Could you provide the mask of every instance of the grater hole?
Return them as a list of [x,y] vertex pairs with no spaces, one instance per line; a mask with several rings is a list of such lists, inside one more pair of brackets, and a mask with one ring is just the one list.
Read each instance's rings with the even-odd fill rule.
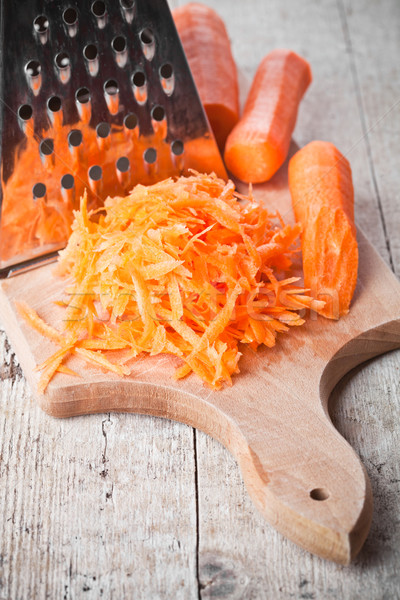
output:
[[50,156],[54,151],[54,143],[53,139],[49,138],[45,138],[47,139],[42,140],[39,146],[39,150],[41,155],[46,156]]
[[90,94],[89,90],[85,87],[83,87],[78,89],[75,96],[76,96],[76,100],[81,104],[87,104],[90,100]]
[[36,77],[40,75],[41,71],[41,66],[38,60],[31,60],[26,64],[25,68],[26,74],[30,77]]
[[65,69],[70,66],[70,59],[69,55],[65,52],[60,52],[62,53],[57,54],[55,58],[55,62],[57,67],[60,69]]
[[36,199],[44,198],[46,195],[46,185],[42,183],[37,183],[33,186],[32,191],[33,197]]
[[119,91],[118,84],[115,80],[111,79],[110,79],[105,82],[104,87],[104,91],[110,95],[114,95],[118,94]]
[[86,45],[83,51],[84,57],[89,61],[95,60],[97,58],[98,52],[97,47],[93,44],[90,44]]
[[122,13],[123,17],[128,24],[132,23],[135,15],[135,1],[133,0],[119,0],[120,6],[122,10]]
[[95,17],[100,18],[104,17],[106,13],[106,7],[105,3],[101,0],[97,0],[92,4],[91,9],[92,12]]
[[160,122],[165,118],[165,110],[162,106],[158,105],[152,108],[151,115],[152,117],[155,121]]
[[184,145],[182,141],[180,140],[174,140],[171,144],[171,150],[174,156],[181,156],[183,153],[184,149]]
[[66,25],[70,26],[76,24],[77,20],[78,17],[77,12],[74,8],[70,7],[64,11],[63,15],[63,19]]
[[154,43],[155,41],[154,35],[152,30],[150,28],[146,28],[141,31],[140,35],[140,39],[143,45],[150,45]]
[[147,60],[151,61],[153,59],[155,52],[155,37],[153,31],[149,28],[144,28],[140,33],[140,40],[142,48],[143,53]]
[[68,142],[71,147],[78,147],[82,143],[82,139],[83,139],[81,131],[77,129],[71,130],[68,136]]
[[147,102],[147,90],[146,77],[143,71],[136,71],[132,76],[132,84],[134,96],[138,104],[143,105]]
[[124,124],[127,129],[131,130],[135,129],[138,123],[138,121],[137,116],[133,113],[127,114],[124,120]]
[[31,106],[27,104],[26,104],[19,106],[18,113],[18,117],[23,121],[27,121],[31,118],[33,114],[33,110]]
[[47,31],[49,27],[49,22],[48,18],[44,15],[40,15],[35,18],[33,23],[34,27],[34,31],[39,34],[45,34]]
[[66,190],[69,190],[73,188],[74,186],[74,177],[70,174],[65,174],[61,179],[61,187]]
[[167,96],[171,96],[174,90],[175,84],[175,79],[172,65],[169,63],[164,63],[159,70],[159,75],[161,86],[164,92]]
[[112,79],[108,79],[104,84],[104,92],[105,98],[109,112],[113,115],[117,115],[119,108],[119,92],[118,83]]
[[127,60],[128,56],[127,49],[127,42],[125,37],[121,35],[114,37],[111,43],[112,48],[114,52],[114,57],[116,61],[118,66],[121,68],[125,67]]
[[101,122],[103,123],[98,124],[96,130],[98,137],[103,138],[103,139],[108,137],[111,129],[109,124],[105,122]]
[[93,44],[87,44],[83,50],[83,54],[86,61],[86,66],[89,73],[94,78],[98,73],[99,69],[98,48]]
[[132,81],[135,86],[140,88],[144,86],[146,82],[146,78],[144,73],[141,71],[137,71],[132,77]]
[[130,163],[129,159],[125,156],[123,156],[118,159],[116,163],[117,168],[121,173],[125,173],[129,171],[130,167]]
[[126,40],[124,36],[116,36],[112,41],[112,47],[115,52],[120,53],[125,51],[127,45]]
[[100,166],[96,165],[95,165],[91,167],[90,168],[88,172],[89,176],[92,181],[99,181],[102,177],[102,169]]
[[147,164],[153,164],[156,162],[157,156],[157,152],[155,148],[151,148],[151,147],[147,149],[146,149],[143,155],[144,159]]
[[58,112],[61,108],[61,101],[60,97],[56,96],[51,96],[53,97],[49,98],[47,105],[49,110],[52,112]]
[[160,68],[160,76],[165,79],[169,79],[172,77],[173,73],[173,69],[171,64],[167,63],[164,63]]

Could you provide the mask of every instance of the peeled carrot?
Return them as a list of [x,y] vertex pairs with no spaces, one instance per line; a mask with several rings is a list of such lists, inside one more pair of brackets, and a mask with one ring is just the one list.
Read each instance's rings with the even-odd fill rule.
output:
[[197,3],[189,3],[172,11],[173,16],[191,71],[215,137],[221,151],[223,151],[226,139],[233,126],[237,123],[239,116],[239,92],[236,65],[232,55],[229,38],[223,21],[213,9]]
[[358,250],[354,220],[354,196],[350,164],[347,160],[333,144],[322,141],[315,141],[310,143],[295,154],[289,163],[289,184],[295,217],[301,223],[303,228],[301,240],[305,286],[311,290],[313,297],[325,301],[325,306],[319,312],[329,318],[336,319],[348,312],[357,281]]
[[308,62],[291,50],[278,49],[269,53],[261,62],[254,78],[242,117],[228,137],[225,148],[225,164],[233,175],[246,182],[260,183],[269,180],[287,158],[292,134],[295,126],[299,104],[312,79],[310,66]]

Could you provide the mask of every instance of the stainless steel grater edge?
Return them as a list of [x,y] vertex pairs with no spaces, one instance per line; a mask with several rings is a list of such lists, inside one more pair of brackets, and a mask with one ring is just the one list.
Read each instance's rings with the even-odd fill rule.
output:
[[89,206],[100,207],[106,196],[124,195],[137,183],[149,184],[166,177],[188,172],[189,168],[226,177],[224,166],[194,83],[166,0],[19,0],[4,0],[1,4],[1,162],[0,279],[53,260],[67,241],[73,216],[84,189],[88,190]]

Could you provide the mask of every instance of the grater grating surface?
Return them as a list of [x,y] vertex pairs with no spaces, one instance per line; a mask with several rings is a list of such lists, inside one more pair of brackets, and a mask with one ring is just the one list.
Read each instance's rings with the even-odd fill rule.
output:
[[126,194],[137,182],[148,184],[171,175],[185,173],[190,167],[202,171],[214,171],[221,177],[227,176],[191,75],[166,0],[71,0],[67,2],[48,0],[21,0],[2,2],[2,89],[0,265],[0,276],[4,277],[53,259],[66,242],[69,234],[73,209],[77,208],[83,189],[88,188],[89,207],[99,207],[107,196]]

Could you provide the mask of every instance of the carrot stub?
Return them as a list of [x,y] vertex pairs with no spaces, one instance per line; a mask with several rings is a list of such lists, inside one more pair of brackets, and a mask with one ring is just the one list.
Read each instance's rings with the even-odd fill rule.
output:
[[291,50],[278,49],[271,52],[261,61],[253,81],[245,106],[242,118],[233,129],[227,139],[224,156],[226,165],[233,175],[243,181],[257,183],[268,181],[284,162],[288,154],[292,133],[295,126],[299,104],[312,79],[310,66],[307,61]]
[[319,312],[326,317],[336,319],[348,312],[357,281],[358,251],[354,218],[354,195],[350,165],[347,160],[333,144],[322,141],[315,141],[308,144],[294,155],[289,164],[289,184],[295,217],[303,226],[301,240],[305,286],[310,289],[314,297],[325,301],[325,305]]
[[223,150],[227,136],[239,118],[239,91],[236,65],[232,55],[229,38],[223,21],[213,9],[198,3],[190,3],[171,11],[196,85],[215,137],[221,151]]

